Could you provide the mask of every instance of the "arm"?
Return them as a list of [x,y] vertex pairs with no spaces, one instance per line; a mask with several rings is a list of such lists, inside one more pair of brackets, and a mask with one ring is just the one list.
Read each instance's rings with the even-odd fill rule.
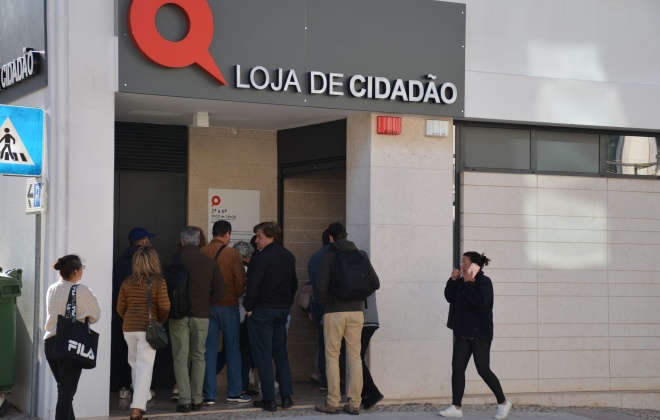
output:
[[[87,318],[89,319],[89,323],[92,324],[96,323],[100,319],[101,313],[100,305],[97,298],[91,290],[87,287],[79,288],[79,292],[81,288],[83,292],[82,295],[79,293],[77,297],[77,301],[81,296],[83,299],[83,304],[84,312],[80,314]],[[82,319],[82,316],[78,316],[78,319]]]
[[167,290],[167,286],[165,281],[162,279],[158,283],[155,289],[155,299],[152,299],[157,302],[157,312],[151,315],[156,315],[159,322],[164,323],[167,321],[169,315],[170,307],[170,302]]
[[463,294],[468,302],[473,305],[480,308],[487,308],[493,299],[493,292],[492,283],[489,278],[482,274],[477,274],[478,281],[466,282]]
[[369,265],[369,277],[371,289],[375,291],[375,290],[379,290],[380,287],[380,283],[379,278],[374,269],[367,254],[363,251],[361,251],[367,260]]
[[255,303],[257,302],[259,297],[261,284],[265,275],[265,263],[261,261],[263,260],[263,255],[257,254],[251,260],[248,268],[245,295],[243,305],[247,313],[251,313],[254,308]]
[[327,304],[330,296],[330,282],[332,271],[332,263],[334,259],[334,255],[330,251],[322,256],[317,275],[317,286],[320,302],[323,306]]
[[447,280],[447,283],[444,291],[445,299],[450,303],[454,303],[455,301],[455,296],[457,285],[457,281],[456,281],[451,278]]
[[212,304],[223,297],[224,297],[227,291],[227,287],[221,272],[217,264],[213,261],[213,267],[214,267],[211,287],[211,291],[209,304],[213,305]]
[[123,319],[127,309],[126,292],[124,283],[122,283],[119,293],[118,298],[116,310],[120,317]]
[[294,267],[293,271],[293,275],[291,281],[291,292],[290,305],[292,305],[294,301],[295,295],[298,289],[298,280],[295,267],[295,258],[294,256],[293,267]]
[[232,269],[233,275],[235,280],[234,286],[237,293],[237,297],[239,298],[243,295],[245,291],[246,275],[242,260],[237,252],[233,262]]

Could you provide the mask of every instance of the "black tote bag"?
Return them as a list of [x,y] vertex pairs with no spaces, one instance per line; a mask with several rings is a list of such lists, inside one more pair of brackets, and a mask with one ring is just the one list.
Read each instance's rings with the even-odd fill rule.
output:
[[149,318],[149,323],[146,332],[146,340],[154,350],[158,350],[167,346],[169,342],[168,335],[162,324],[152,317],[152,293],[151,289],[152,281],[151,276],[148,280],[148,296]]
[[83,323],[76,320],[76,293],[77,285],[73,285],[69,294],[65,316],[59,315],[58,319],[52,358],[72,365],[84,369],[92,369],[96,367],[99,334],[91,329],[87,317]]

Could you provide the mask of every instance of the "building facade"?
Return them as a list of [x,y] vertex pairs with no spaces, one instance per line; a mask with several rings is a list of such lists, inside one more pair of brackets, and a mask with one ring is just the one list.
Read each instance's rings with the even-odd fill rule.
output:
[[[541,2],[467,0],[459,2],[372,0],[259,2],[260,7],[247,9],[238,1],[199,2],[201,10],[141,1],[36,0],[11,3],[32,5],[43,14],[43,45],[21,45],[42,51],[46,81],[35,76],[0,91],[0,103],[45,110],[43,179],[46,199],[42,214],[25,214],[25,178],[1,176],[0,267],[24,269],[22,296],[18,299],[16,380],[9,400],[20,409],[41,418],[53,417],[57,391],[42,352],[46,288],[58,279],[51,266],[62,254],[79,253],[87,265],[83,281],[92,288],[102,304],[102,317],[95,330],[110,340],[112,262],[133,224],[158,230],[155,245],[163,255],[171,254],[178,229],[185,224],[209,226],[209,190],[259,191],[259,220],[279,220],[285,231],[285,244],[297,255],[300,281],[306,280],[306,259],[319,245],[321,232],[330,221],[345,220],[351,240],[369,253],[383,285],[378,294],[381,327],[369,346],[372,375],[389,401],[447,401],[450,396],[452,332],[444,326],[449,308],[443,297],[444,284],[462,251],[477,250],[493,259],[486,272],[493,279],[496,297],[492,364],[512,401],[522,403],[660,408],[660,262],[660,185],[658,159],[660,84],[658,46],[660,6],[655,0]],[[83,372],[75,404],[78,418],[107,418],[111,354],[101,351],[96,370]],[[289,349],[299,356],[293,377],[306,378],[313,363],[313,328],[294,312]],[[491,402],[488,391],[470,366],[466,402]],[[166,43],[185,42],[192,56],[174,63]],[[3,8],[3,21],[28,25],[23,8]],[[0,52],[3,65],[22,55],[15,43],[3,43]],[[156,32],[160,46],[148,43]]]

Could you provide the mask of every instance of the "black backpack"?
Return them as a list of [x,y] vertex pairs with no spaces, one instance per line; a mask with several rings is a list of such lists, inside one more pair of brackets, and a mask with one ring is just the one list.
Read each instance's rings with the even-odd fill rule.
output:
[[170,303],[170,311],[169,318],[176,319],[181,319],[190,316],[191,311],[188,293],[188,273],[181,261],[180,253],[176,253],[172,259],[172,264],[163,270],[163,275],[166,281]]
[[330,251],[334,253],[334,277],[331,285],[333,294],[338,300],[345,301],[349,301],[364,300],[374,292],[371,286],[369,272],[370,264],[368,259],[362,251],[356,250],[349,252],[340,252],[333,247]]

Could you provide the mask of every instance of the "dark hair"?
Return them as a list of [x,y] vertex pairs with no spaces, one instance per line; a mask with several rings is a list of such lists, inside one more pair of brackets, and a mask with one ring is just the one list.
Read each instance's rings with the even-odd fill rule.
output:
[[249,242],[251,246],[252,246],[254,250],[257,250],[256,239],[256,235],[253,235]]
[[274,222],[264,222],[260,223],[254,227],[253,232],[256,233],[260,229],[264,235],[269,238],[272,238],[274,242],[282,244],[283,240],[282,239],[283,237],[281,228],[279,227],[277,223],[273,221]]
[[212,231],[212,235],[213,237],[218,236],[223,236],[227,233],[231,233],[232,229],[231,225],[228,221],[224,220],[219,220],[214,223]]
[[323,231],[322,236],[322,241],[323,245],[326,245],[330,243],[328,229],[327,229]]
[[333,240],[345,239],[347,236],[346,230],[344,226],[339,222],[334,222],[329,225],[327,230],[329,235],[333,238]]
[[471,262],[476,264],[481,268],[488,265],[490,261],[491,260],[484,255],[486,254],[480,254],[476,252],[472,251],[468,252],[466,252],[462,255],[469,258]]
[[71,280],[75,271],[82,269],[83,265],[78,255],[73,254],[69,255],[66,255],[58,259],[58,260],[53,266],[54,269],[59,271],[61,277],[65,280]]

